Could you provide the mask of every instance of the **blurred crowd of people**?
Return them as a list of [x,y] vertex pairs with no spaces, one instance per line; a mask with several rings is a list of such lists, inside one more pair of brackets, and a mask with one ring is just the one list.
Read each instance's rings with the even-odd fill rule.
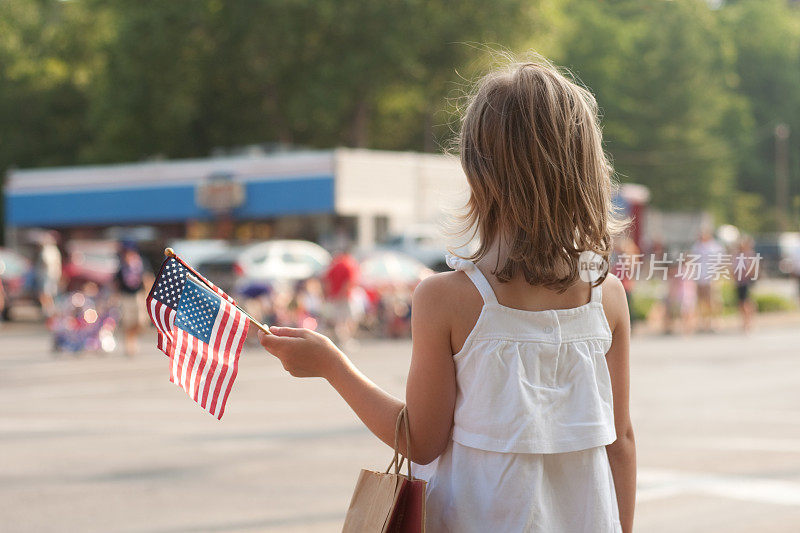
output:
[[[54,236],[48,235],[37,242],[24,284],[29,286],[31,299],[39,308],[52,337],[52,348],[55,353],[112,352],[120,348],[129,356],[138,354],[141,335],[149,323],[146,308],[146,296],[153,282],[158,266],[147,260],[134,242],[117,242],[113,271],[104,276],[86,275],[77,269],[68,268]],[[350,251],[343,251],[333,257],[330,263],[312,277],[296,280],[271,280],[243,279],[229,287],[224,287],[242,307],[266,324],[306,328],[322,331],[342,345],[351,344],[357,336],[398,337],[410,335],[410,306],[414,283],[403,281],[376,283],[362,283],[361,264]]]
[[[141,255],[134,242],[122,242],[117,245],[113,266],[98,269],[91,266],[90,250],[78,251],[66,261],[59,246],[57,233],[43,232],[29,245],[30,261],[25,255],[5,250],[0,261],[13,262],[14,271],[9,273],[7,284],[13,284],[15,299],[36,304],[51,335],[51,346],[54,353],[112,352],[117,349],[117,335],[121,333],[125,354],[132,355],[138,351],[138,337],[146,323],[145,292],[152,280],[151,267]],[[0,284],[0,306],[4,310],[3,319],[9,319],[12,302]]]
[[[91,268],[102,273],[88,273],[93,252],[91,247],[63,256],[56,234],[45,233],[37,241],[21,284],[29,287],[30,299],[39,306],[51,333],[54,352],[115,351],[119,348],[130,356],[139,351],[139,338],[149,323],[145,300],[158,266],[145,257],[134,242],[111,243],[104,253],[114,259],[99,262]],[[712,332],[718,330],[723,312],[723,289],[734,295],[743,331],[751,331],[756,310],[752,289],[761,274],[761,258],[749,236],[723,245],[710,230],[703,230],[693,245],[682,250],[666,250],[656,242],[645,254],[631,239],[620,239],[615,243],[610,270],[624,283],[633,322],[646,320],[668,333]],[[282,280],[242,279],[223,287],[249,312],[266,324],[306,328],[322,331],[341,345],[348,345],[361,336],[388,338],[410,336],[411,295],[418,281],[432,272],[421,264],[411,263],[412,276],[387,275],[376,283],[374,271],[370,282],[366,282],[363,270],[386,272],[385,258],[373,256],[370,263],[341,248],[314,276]],[[7,316],[10,301],[0,280],[0,307]],[[639,302],[645,293],[651,304],[644,308]],[[800,283],[800,261],[798,257],[796,276]]]
[[723,312],[723,289],[726,283],[735,287],[736,303],[741,319],[741,329],[746,332],[751,331],[756,310],[751,289],[760,275],[762,257],[755,252],[752,238],[744,236],[727,247],[720,243],[709,229],[703,229],[696,241],[688,250],[666,251],[657,243],[649,253],[642,253],[631,239],[622,239],[615,244],[611,270],[623,283],[631,310],[632,321],[643,319],[635,305],[634,291],[640,282],[661,282],[660,298],[648,312],[661,320],[664,333],[675,333],[714,332],[718,330]]
[[236,292],[242,305],[255,316],[260,317],[265,324],[307,328],[324,332],[341,345],[349,345],[359,335],[396,338],[410,335],[410,316],[412,287],[404,283],[385,284],[379,287],[361,284],[361,266],[352,253],[344,251],[334,256],[328,267],[317,276],[292,283],[258,284],[243,285]]

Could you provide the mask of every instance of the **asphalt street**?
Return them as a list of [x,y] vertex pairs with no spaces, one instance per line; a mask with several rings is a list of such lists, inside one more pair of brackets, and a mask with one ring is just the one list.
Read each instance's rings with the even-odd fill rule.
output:
[[[321,380],[297,380],[284,373],[279,363],[254,346],[246,348],[222,423],[209,416],[168,381],[167,359],[152,347],[152,331],[143,341],[147,348],[133,360],[119,355],[51,356],[48,334],[36,324],[0,326],[0,532],[40,532],[331,532],[339,530],[360,467],[386,468],[392,452],[363,428],[341,399]],[[733,333],[687,337],[642,336],[634,338],[632,349],[632,409],[638,446],[639,482],[636,530],[649,533],[770,531],[775,533],[800,531],[800,326],[785,325],[762,329],[749,336]],[[380,385],[401,396],[411,350],[409,341],[365,341],[350,353],[355,362]]]

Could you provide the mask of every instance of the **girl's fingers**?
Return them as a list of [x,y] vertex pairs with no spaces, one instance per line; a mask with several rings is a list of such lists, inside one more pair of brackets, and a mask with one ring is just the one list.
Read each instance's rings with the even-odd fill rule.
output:
[[276,336],[289,337],[295,337],[300,338],[305,337],[305,329],[301,328],[280,327],[276,326],[272,326],[269,328],[271,333]]
[[285,328],[272,326],[270,329],[271,335],[259,330],[258,335],[260,344],[268,351],[276,355],[284,352],[291,347],[305,338],[304,330],[296,328]]
[[288,338],[284,336],[285,337],[280,337],[274,334],[270,335],[260,330],[259,329],[258,334],[259,341],[262,346],[268,350],[279,347],[286,344]]

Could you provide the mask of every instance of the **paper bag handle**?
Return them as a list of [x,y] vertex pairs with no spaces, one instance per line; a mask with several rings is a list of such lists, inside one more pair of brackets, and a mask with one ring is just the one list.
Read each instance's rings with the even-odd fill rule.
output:
[[[396,423],[394,449],[394,458],[385,472],[389,473],[394,465],[394,473],[399,475],[406,457],[401,454],[399,450],[399,438],[401,427],[404,427],[406,438],[406,455],[410,455],[411,451],[411,441],[410,426],[407,411],[407,407],[403,406],[398,416]],[[411,461],[407,460],[407,466],[408,478],[413,480],[411,473]]]

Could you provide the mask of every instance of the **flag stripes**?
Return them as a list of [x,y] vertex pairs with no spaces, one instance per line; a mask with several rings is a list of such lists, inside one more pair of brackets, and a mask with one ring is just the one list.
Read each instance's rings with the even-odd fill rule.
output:
[[[197,386],[194,398],[202,407],[206,408],[206,403],[205,399],[208,393],[207,379],[210,372],[213,379],[217,364],[217,359],[213,358],[205,364],[197,376]],[[231,317],[230,306],[223,304],[221,313],[218,318],[219,322],[219,327],[215,327],[212,332],[212,336],[208,344],[212,349],[213,353],[220,353],[220,340],[221,338],[220,331],[227,332],[227,326]]]
[[[220,311],[212,331],[212,337],[209,344],[199,341],[186,331],[177,328],[175,351],[171,367],[170,381],[183,388],[192,399],[217,418],[221,418],[234,381],[238,371],[238,357],[232,355],[240,353],[245,341],[245,334],[248,318],[225,301],[225,309]],[[221,354],[219,358],[213,358],[208,365],[209,346],[213,346],[213,353]]]
[[231,329],[235,333],[229,336],[225,350],[221,353],[225,354],[225,363],[221,366],[222,371],[210,398],[210,404],[207,396],[206,401],[207,408],[214,416],[221,417],[224,410],[225,403],[229,389],[229,384],[232,384],[236,374],[238,366],[238,356],[232,361],[231,353],[238,353],[241,349],[245,340],[243,334],[247,324],[247,318],[240,314],[237,315]]
[[156,327],[158,332],[158,336],[157,347],[167,355],[170,356],[170,344],[172,341],[172,329],[175,316],[175,310],[154,299],[150,299],[147,310],[151,320]]
[[211,414],[219,419],[224,413],[224,408],[238,369],[238,355],[242,350],[246,335],[248,318],[240,311],[226,300],[222,300],[212,328],[208,343],[196,338],[190,333],[178,327],[174,328],[175,340],[171,368],[170,381],[180,387],[196,402]]
[[[215,416],[221,418],[224,413],[226,403],[236,377],[238,372],[238,357],[234,357],[231,370],[226,376],[223,385],[220,389],[224,393],[219,404],[218,404]],[[243,316],[240,319],[240,323],[237,329],[237,333],[234,342],[233,352],[228,353],[239,353],[241,350],[246,339],[246,328],[248,324],[248,318]]]

